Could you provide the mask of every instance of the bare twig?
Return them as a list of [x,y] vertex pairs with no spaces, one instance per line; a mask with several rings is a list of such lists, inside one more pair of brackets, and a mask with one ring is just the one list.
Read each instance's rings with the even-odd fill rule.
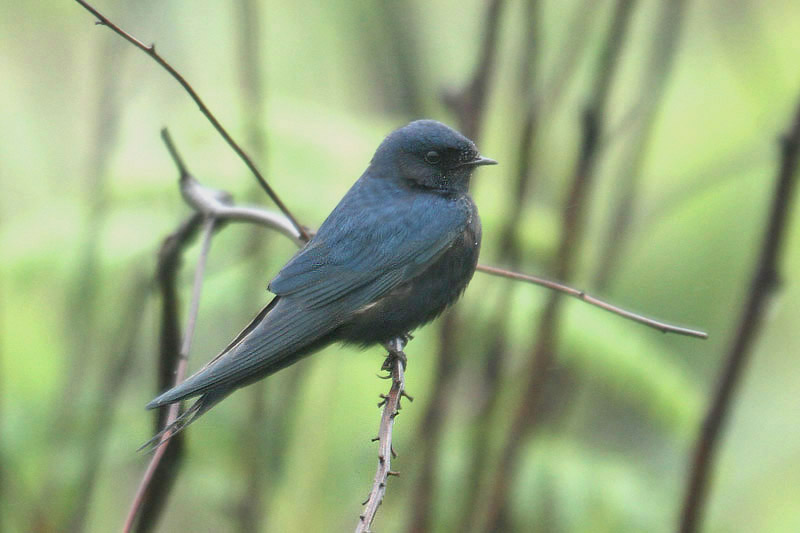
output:
[[257,207],[235,206],[230,204],[230,196],[226,193],[203,186],[189,172],[174,145],[166,127],[162,132],[162,137],[179,170],[181,179],[181,193],[188,204],[199,213],[222,221],[255,223],[275,230],[294,241],[299,246],[306,240],[288,218],[280,214]]
[[768,298],[779,281],[778,271],[787,229],[791,204],[798,177],[800,162],[800,100],[791,125],[782,143],[782,154],[769,216],[756,269],[751,282],[748,298],[743,308],[712,400],[706,414],[695,446],[680,523],[680,531],[687,533],[697,531],[708,490],[708,480],[720,434],[726,421],[738,383],[751,353],[751,348],[761,325]]
[[658,330],[664,333],[671,333],[703,339],[707,339],[708,335],[706,332],[668,324],[621,308],[594,297],[582,291],[560,283],[534,276],[522,274],[499,268],[485,265],[479,265],[478,270],[488,274],[531,283],[574,297],[587,303],[636,322]]
[[406,360],[406,356],[403,350],[406,343],[405,339],[399,338],[386,344],[388,355],[382,366],[382,370],[389,371],[392,383],[389,393],[381,396],[382,400],[378,405],[383,408],[378,437],[379,445],[378,464],[371,491],[365,503],[365,507],[355,530],[356,533],[365,533],[369,532],[378,509],[384,498],[388,476],[399,474],[391,470],[391,460],[395,454],[392,445],[392,436],[394,421],[401,408],[401,400],[403,396],[411,399],[405,392],[405,380],[404,375]]
[[115,24],[89,4],[83,0],[75,1],[96,17],[100,24],[107,27],[144,52],[163,68],[182,86],[199,108],[201,112],[255,176],[261,186],[280,210],[290,221],[293,226],[304,241],[309,240],[309,236],[290,211],[267,182],[250,157],[244,150],[230,135],[188,82],[175,68],[156,52],[155,44],[147,45]]
[[[194,179],[181,161],[167,130],[161,131],[165,142],[176,161],[182,177],[186,182],[182,189],[187,202],[199,212],[221,220],[251,222],[274,229],[293,240],[297,245],[301,244],[299,236],[294,229],[282,215],[261,208],[233,206],[225,203],[222,193],[204,186]],[[656,329],[664,333],[671,333],[705,339],[709,336],[705,332],[664,323],[624,309],[594,297],[580,290],[561,283],[496,267],[480,264],[476,270],[492,275],[535,284],[574,297],[587,303],[636,322]]]
[[[174,385],[182,382],[185,377],[188,365],[188,357],[192,342],[198,311],[206,263],[216,220],[212,217],[208,217],[204,220],[202,232],[203,236],[202,246],[195,272],[191,302],[175,374]],[[130,532],[143,503],[150,484],[159,465],[168,447],[172,431],[168,430],[164,433],[138,488],[122,530],[126,533]],[[165,428],[177,419],[180,406],[178,402],[170,406],[169,414],[165,423]]]

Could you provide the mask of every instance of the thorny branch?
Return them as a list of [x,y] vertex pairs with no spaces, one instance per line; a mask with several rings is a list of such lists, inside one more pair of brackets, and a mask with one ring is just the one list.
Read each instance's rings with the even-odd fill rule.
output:
[[405,393],[405,381],[404,372],[406,364],[406,356],[403,349],[407,341],[403,338],[397,338],[386,344],[388,355],[382,366],[382,370],[389,372],[392,383],[389,393],[381,396],[381,402],[377,405],[383,408],[378,437],[374,439],[379,441],[378,464],[371,491],[367,499],[364,503],[365,507],[355,531],[357,533],[368,533],[379,507],[383,500],[386,490],[387,479],[391,475],[400,475],[396,472],[391,470],[391,459],[396,456],[392,444],[392,437],[394,421],[401,408],[401,400],[404,396],[410,400],[414,400]]
[[107,27],[144,52],[163,68],[182,86],[199,108],[201,112],[255,176],[261,186],[286,217],[290,220],[293,227],[297,230],[303,241],[307,241],[310,237],[306,231],[298,222],[287,207],[267,182],[250,157],[244,150],[231,136],[202,100],[188,81],[168,62],[156,52],[155,44],[147,45],[114,23],[89,4],[83,0],[76,0],[79,4],[96,17],[99,24]]
[[751,283],[747,301],[743,308],[713,398],[706,414],[696,443],[681,517],[680,532],[687,533],[697,531],[708,489],[708,480],[718,441],[729,412],[739,382],[761,324],[768,298],[779,282],[779,263],[787,232],[791,205],[798,178],[800,162],[800,105],[799,101],[789,130],[782,142],[782,156],[761,252]]

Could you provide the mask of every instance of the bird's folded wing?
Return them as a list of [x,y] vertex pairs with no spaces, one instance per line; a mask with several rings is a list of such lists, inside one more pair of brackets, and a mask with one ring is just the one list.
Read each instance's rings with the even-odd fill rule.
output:
[[[269,290],[280,296],[291,296],[293,300],[301,301],[306,308],[313,309],[350,297],[353,309],[378,298],[399,284],[412,278],[427,268],[463,231],[468,221],[469,211],[451,201],[431,195],[429,201],[390,202],[382,209],[366,208],[362,205],[347,217],[338,216],[338,208],[331,215],[311,242],[292,259],[270,283]],[[349,202],[342,202],[339,207],[354,203],[353,199]],[[357,193],[354,200],[360,200]]]

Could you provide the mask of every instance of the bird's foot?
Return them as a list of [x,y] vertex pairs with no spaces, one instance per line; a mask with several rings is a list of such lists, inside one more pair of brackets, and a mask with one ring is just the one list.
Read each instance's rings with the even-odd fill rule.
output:
[[405,371],[407,364],[407,357],[403,350],[411,338],[410,334],[404,334],[385,343],[384,346],[388,353],[387,357],[382,366],[382,370],[391,373],[392,366],[396,360],[399,360]]

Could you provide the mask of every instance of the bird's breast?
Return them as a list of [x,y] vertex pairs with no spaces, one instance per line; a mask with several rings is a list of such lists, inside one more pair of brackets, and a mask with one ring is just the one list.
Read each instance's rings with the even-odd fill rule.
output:
[[379,299],[366,305],[353,315],[351,319],[339,329],[339,337],[344,340],[365,345],[386,341],[410,331],[432,320],[460,297],[474,274],[478,259],[481,241],[481,225],[477,210],[469,197],[464,197],[469,214],[465,228],[430,266],[413,278],[401,284]]

